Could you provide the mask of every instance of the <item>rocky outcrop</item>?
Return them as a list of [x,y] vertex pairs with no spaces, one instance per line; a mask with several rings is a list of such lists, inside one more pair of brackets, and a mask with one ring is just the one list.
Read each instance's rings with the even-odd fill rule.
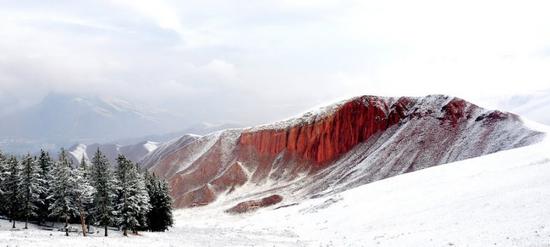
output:
[[244,171],[242,166],[237,162],[230,166],[226,171],[222,172],[222,175],[212,181],[211,184],[215,187],[217,191],[224,191],[229,190],[230,193],[237,187],[244,185],[248,180],[248,176]]
[[239,214],[246,213],[255,211],[260,208],[267,207],[280,203],[283,199],[283,197],[279,195],[274,195],[267,197],[257,200],[253,200],[242,202],[231,208],[225,211],[228,213],[237,214]]
[[400,174],[534,143],[542,138],[543,134],[526,128],[516,115],[497,111],[488,111],[461,99],[447,96],[435,95],[418,98],[409,97],[393,98],[364,96],[337,103],[299,117],[267,125],[244,129],[232,129],[197,138],[185,143],[179,143],[177,148],[163,147],[155,153],[163,152],[143,165],[154,172],[167,178],[171,185],[176,207],[185,207],[206,205],[215,201],[223,195],[223,202],[234,205],[255,198],[277,194],[285,197],[289,204],[304,198],[321,196]]
[[216,195],[214,191],[210,187],[209,185],[204,185],[198,189],[185,193],[180,196],[173,195],[175,198],[174,204],[179,207],[185,206],[190,207],[203,206],[208,204],[212,202],[216,199]]

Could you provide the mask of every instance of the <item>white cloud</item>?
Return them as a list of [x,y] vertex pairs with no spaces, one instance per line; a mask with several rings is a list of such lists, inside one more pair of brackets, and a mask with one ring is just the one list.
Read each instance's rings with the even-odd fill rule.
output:
[[[331,99],[359,94],[418,95],[430,93],[447,93],[475,99],[486,96],[550,88],[549,58],[550,30],[549,2],[545,1],[437,1],[433,0],[409,1],[400,0],[378,1],[367,0],[277,1],[201,1],[197,0],[173,1],[118,0],[90,2],[67,1],[54,4],[14,2],[4,5],[0,13],[0,96],[19,102],[35,101],[50,91],[111,95],[168,107],[215,121],[232,117],[234,121],[243,118],[263,120],[279,118]],[[205,105],[200,111],[189,109],[188,105]],[[222,106],[230,110],[223,111],[215,108]]]
[[162,0],[148,1],[150,0],[116,0],[113,2],[123,5],[123,7],[129,7],[140,14],[155,21],[161,28],[168,29],[175,31],[182,34],[185,32],[183,27],[181,23],[181,19],[177,13],[177,10],[168,5]]

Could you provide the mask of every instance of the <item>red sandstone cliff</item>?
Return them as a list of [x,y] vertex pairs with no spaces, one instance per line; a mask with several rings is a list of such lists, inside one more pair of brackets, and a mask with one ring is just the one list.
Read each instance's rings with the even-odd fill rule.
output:
[[405,112],[410,102],[408,98],[402,98],[392,104],[382,98],[376,97],[366,97],[354,100],[345,103],[332,114],[308,124],[297,125],[282,129],[270,129],[254,131],[243,131],[238,145],[245,146],[253,146],[260,155],[276,155],[284,151],[291,153],[302,159],[314,162],[315,166],[321,166],[334,159],[340,155],[347,152],[356,145],[366,140],[376,133],[383,131],[389,127],[398,123],[405,117]]
[[176,207],[198,206],[212,203],[221,195],[230,203],[242,202],[246,199],[256,199],[276,193],[291,201],[347,189],[358,185],[411,171],[533,143],[540,139],[542,134],[525,128],[516,115],[494,111],[487,111],[461,99],[443,96],[388,98],[372,96],[362,96],[327,107],[322,110],[296,118],[274,124],[245,129],[224,131],[200,138],[188,144],[178,146],[172,150],[148,161],[147,167],[170,180]]

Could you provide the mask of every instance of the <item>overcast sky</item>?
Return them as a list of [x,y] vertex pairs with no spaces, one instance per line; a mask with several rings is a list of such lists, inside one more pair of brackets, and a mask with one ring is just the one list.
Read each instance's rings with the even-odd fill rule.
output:
[[494,1],[448,1],[290,0],[215,0],[180,0],[54,1],[0,0],[0,104],[4,110],[34,103],[50,92],[119,97],[149,107],[162,108],[201,120],[212,121],[269,121],[291,115],[327,101],[362,94],[397,95],[452,94],[471,99],[518,93],[550,88],[550,1]]

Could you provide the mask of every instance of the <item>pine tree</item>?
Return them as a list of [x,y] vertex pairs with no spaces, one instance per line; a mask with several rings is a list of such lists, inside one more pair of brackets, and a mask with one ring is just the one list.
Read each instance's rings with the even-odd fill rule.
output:
[[0,214],[4,213],[3,208],[2,202],[4,202],[5,201],[3,197],[4,197],[5,189],[5,182],[7,179],[8,175],[7,166],[7,162],[6,158],[0,150]]
[[77,203],[74,198],[75,189],[74,186],[76,182],[72,172],[72,161],[68,158],[65,150],[61,149],[58,162],[57,161],[52,172],[53,179],[51,188],[52,192],[51,198],[54,200],[50,206],[51,216],[56,216],[62,218],[65,222],[65,228],[66,236],[69,236],[68,229],[69,225],[68,224],[70,218],[77,216],[79,212]]
[[73,194],[75,203],[78,209],[83,235],[83,236],[87,236],[87,232],[88,230],[86,224],[86,218],[88,214],[89,205],[92,203],[93,195],[95,190],[90,184],[88,180],[87,171],[87,166],[81,164],[77,169],[73,169],[72,172],[73,181],[74,183],[72,187],[73,189]]
[[42,186],[43,182],[40,175],[40,168],[37,164],[36,160],[29,153],[21,160],[21,166],[22,170],[20,174],[19,187],[19,192],[18,196],[22,205],[22,214],[25,220],[25,225],[24,229],[28,229],[28,222],[30,217],[37,216],[38,206],[42,204],[41,200],[40,195],[44,190]]
[[4,193],[5,195],[4,199],[6,199],[6,203],[5,207],[8,215],[13,224],[11,228],[15,228],[15,219],[18,212],[20,208],[20,204],[18,198],[20,172],[21,172],[20,166],[17,158],[12,156],[7,162],[7,176],[5,180],[5,189]]
[[147,190],[149,194],[150,199],[151,209],[147,215],[148,222],[148,226],[151,231],[165,231],[173,225],[172,206],[172,200],[169,194],[170,189],[168,185],[165,180],[161,180],[154,175],[146,175],[146,184]]
[[91,177],[91,169],[86,161],[84,156],[83,156],[80,163],[79,168],[81,171],[81,175],[85,182],[86,181],[89,186],[91,186],[91,197],[89,201],[84,203],[83,204],[83,209],[86,213],[84,220],[87,224],[86,229],[88,230],[90,229],[90,225],[93,221],[93,216],[95,216],[91,213],[93,210],[94,205],[93,201],[93,197],[95,192],[95,188],[92,186]]
[[6,191],[7,191],[7,187],[6,183],[9,175],[8,171],[7,162],[7,158],[0,151],[0,215],[6,215],[8,214],[7,205],[6,205],[8,201]]
[[146,187],[146,183],[145,179],[144,174],[140,172],[137,164],[135,165],[136,177],[136,185],[137,193],[136,195],[138,203],[139,209],[137,213],[136,217],[138,221],[138,225],[132,227],[133,234],[137,234],[137,229],[144,229],[148,227],[147,222],[147,214],[151,211],[152,205],[151,207],[150,201],[149,194]]
[[82,156],[79,166],[79,168],[80,168],[84,167],[85,171],[87,168],[87,164],[85,160],[85,158],[86,157]]
[[115,208],[118,213],[117,221],[120,228],[122,228],[124,236],[127,236],[128,229],[130,229],[135,233],[137,232],[137,228],[141,226],[139,221],[143,222],[142,217],[150,210],[149,199],[142,176],[138,172],[136,167],[132,162],[122,155],[117,158],[118,168],[116,173],[118,180],[117,202]]
[[113,218],[117,214],[114,210],[114,205],[116,180],[111,169],[109,162],[105,156],[101,152],[98,147],[98,149],[92,160],[91,177],[91,185],[95,188],[93,213],[95,218],[99,224],[104,226],[105,236],[108,236],[108,226],[114,222]]
[[50,183],[53,180],[51,171],[53,167],[54,163],[50,156],[48,152],[41,150],[38,159],[38,164],[40,168],[40,176],[39,174],[41,185],[43,191],[41,192],[39,197],[42,204],[38,205],[38,217],[39,223],[43,223],[51,219],[50,215],[49,208],[52,202],[52,198],[48,198],[51,193]]

